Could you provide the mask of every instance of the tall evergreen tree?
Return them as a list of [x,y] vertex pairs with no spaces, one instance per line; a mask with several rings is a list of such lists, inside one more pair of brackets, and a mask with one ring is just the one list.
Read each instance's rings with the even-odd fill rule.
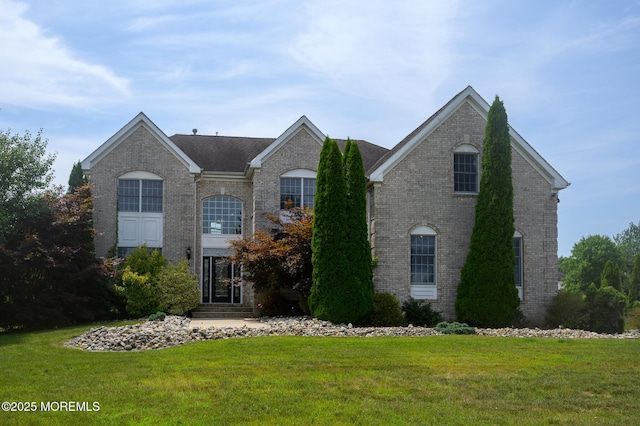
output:
[[79,161],[74,164],[72,170],[69,177],[68,186],[69,184],[68,190],[68,194],[74,193],[76,189],[82,186],[88,182],[83,172],[81,162]]
[[628,304],[632,307],[634,302],[640,300],[640,252],[635,258],[629,286]]
[[455,305],[458,320],[477,326],[494,327],[506,326],[514,317],[520,304],[515,282],[514,270],[515,260],[513,247],[514,227],[512,175],[510,138],[506,110],[497,95],[489,110],[485,134],[482,161],[482,176],[476,204],[475,221],[471,237],[470,246],[465,264],[462,269]]
[[611,286],[612,287],[619,291],[621,290],[621,281],[622,279],[618,265],[609,259],[606,263],[602,273],[601,282],[600,286],[603,287]]
[[346,213],[347,217],[347,241],[349,245],[347,255],[354,287],[352,288],[351,307],[355,322],[363,322],[372,310],[374,291],[372,277],[372,263],[371,250],[368,238],[366,210],[366,178],[361,154],[357,143],[347,140],[344,157],[345,171],[345,176],[347,191]]
[[342,160],[340,151],[335,141],[327,137],[324,142],[320,155],[316,184],[316,192],[314,206],[314,217],[312,243],[312,260],[313,268],[311,293],[308,300],[311,313],[314,317],[337,323],[344,323],[352,321],[351,304],[349,266],[346,254],[347,230],[346,221],[346,185],[344,177]]

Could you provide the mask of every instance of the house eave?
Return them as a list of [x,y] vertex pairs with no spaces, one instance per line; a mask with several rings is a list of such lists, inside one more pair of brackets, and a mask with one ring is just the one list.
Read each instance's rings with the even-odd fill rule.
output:
[[117,147],[120,143],[128,138],[133,132],[142,127],[152,134],[188,169],[189,173],[196,174],[202,171],[200,167],[169,139],[163,131],[142,112],[141,112],[81,162],[83,170],[87,171],[91,170],[93,166],[99,162]]

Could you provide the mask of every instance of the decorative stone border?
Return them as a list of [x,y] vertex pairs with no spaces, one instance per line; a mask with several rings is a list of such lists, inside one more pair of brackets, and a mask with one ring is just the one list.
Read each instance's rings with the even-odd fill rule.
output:
[[[135,351],[165,348],[205,340],[266,336],[338,336],[361,337],[396,336],[433,336],[442,334],[431,328],[410,326],[404,327],[355,327],[351,325],[338,325],[308,317],[271,318],[260,319],[267,326],[260,328],[241,327],[201,328],[190,328],[190,320],[184,317],[174,316],[167,316],[164,321],[147,321],[139,324],[116,327],[95,327],[82,335],[71,339],[63,346],[90,351]],[[596,338],[640,338],[640,331],[636,330],[619,334],[600,334],[587,331],[558,328],[549,330],[521,328],[486,329],[476,328],[476,335],[502,337],[575,339]]]

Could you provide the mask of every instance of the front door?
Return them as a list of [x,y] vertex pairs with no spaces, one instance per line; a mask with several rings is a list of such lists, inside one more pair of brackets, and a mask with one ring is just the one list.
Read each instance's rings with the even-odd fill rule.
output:
[[235,276],[235,267],[227,257],[203,256],[202,273],[202,291],[203,303],[241,303],[241,287],[232,284]]

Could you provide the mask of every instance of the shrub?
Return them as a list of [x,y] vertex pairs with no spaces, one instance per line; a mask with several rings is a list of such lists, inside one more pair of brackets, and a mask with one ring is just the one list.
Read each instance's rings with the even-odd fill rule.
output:
[[373,299],[373,309],[369,317],[369,323],[373,326],[399,326],[404,325],[404,319],[401,312],[399,303],[396,297],[392,294],[384,292],[385,293],[375,293]]
[[636,330],[640,329],[640,303],[636,301],[632,307],[628,311],[625,322],[625,328],[628,330]]
[[613,287],[602,287],[596,290],[593,285],[587,291],[587,301],[590,313],[590,319],[589,330],[601,333],[611,333],[609,334],[622,333],[624,330],[624,317],[626,305],[626,299],[624,295]]
[[429,303],[425,303],[411,298],[403,303],[402,308],[406,322],[415,326],[421,326],[430,327],[435,325],[442,321],[442,317],[439,312],[433,311]]
[[177,315],[182,315],[194,309],[198,306],[200,299],[200,291],[198,287],[198,280],[196,276],[191,274],[186,260],[182,260],[175,267],[169,263],[160,273],[158,277],[158,300],[162,309],[170,314]]
[[518,307],[515,312],[513,317],[510,322],[509,320],[508,327],[520,328],[524,328],[528,326],[529,322],[528,320],[520,308]]
[[299,303],[298,302],[286,299],[278,290],[273,290],[264,294],[263,301],[259,304],[260,314],[266,316],[290,316],[299,314],[302,310],[295,306]]
[[457,334],[466,335],[475,334],[475,328],[468,325],[469,324],[456,322],[451,323],[445,322],[441,322],[433,329],[439,332],[445,334]]
[[555,328],[560,326],[573,329],[584,329],[588,327],[589,319],[589,313],[582,294],[578,293],[569,292],[565,290],[561,290],[554,297],[547,311],[545,323],[548,327]]
[[114,286],[117,293],[124,297],[125,301],[125,308],[128,314],[135,317],[143,317],[157,311],[159,306],[157,287],[151,283],[148,275],[141,275],[131,270],[130,267],[126,267],[121,278],[121,284]]
[[163,312],[159,311],[154,314],[149,315],[148,320],[151,321],[162,321],[166,318],[166,314]]

